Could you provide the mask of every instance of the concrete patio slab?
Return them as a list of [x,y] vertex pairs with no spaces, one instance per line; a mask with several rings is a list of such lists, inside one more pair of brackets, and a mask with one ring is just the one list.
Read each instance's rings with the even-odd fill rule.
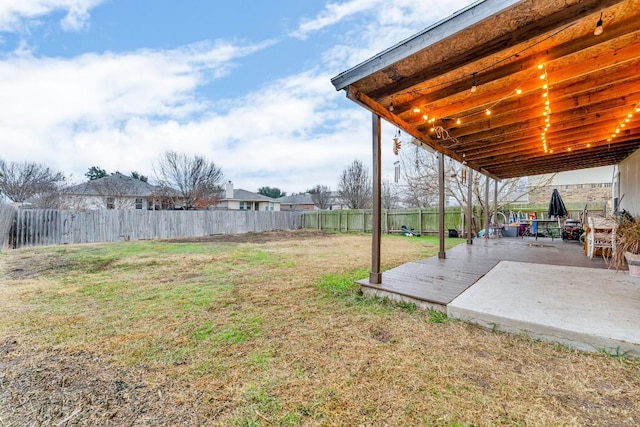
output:
[[501,261],[482,278],[447,305],[447,313],[451,317],[477,324],[487,328],[508,332],[525,334],[534,338],[563,344],[585,351],[627,352],[635,356],[640,356],[640,279],[629,276],[628,272],[593,268],[563,266],[505,261]]

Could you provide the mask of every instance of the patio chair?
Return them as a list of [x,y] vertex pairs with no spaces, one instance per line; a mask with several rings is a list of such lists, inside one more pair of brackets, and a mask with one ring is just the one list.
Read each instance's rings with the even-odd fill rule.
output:
[[617,223],[613,218],[593,217],[589,217],[588,222],[589,230],[587,236],[587,255],[591,259],[599,248],[603,256],[606,256],[607,252],[610,256],[615,252],[616,230]]

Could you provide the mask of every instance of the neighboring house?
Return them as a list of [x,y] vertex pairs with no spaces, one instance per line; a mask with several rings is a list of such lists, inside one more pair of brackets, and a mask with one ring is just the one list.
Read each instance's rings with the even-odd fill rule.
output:
[[68,208],[82,210],[115,209],[155,209],[173,207],[170,203],[160,202],[167,199],[160,196],[161,192],[158,187],[142,181],[116,172],[111,175],[67,188],[62,197],[64,206]]
[[226,190],[224,196],[216,206],[215,209],[239,210],[274,211],[280,211],[280,202],[276,199],[271,198],[266,196],[241,189],[234,190],[232,182],[230,180],[226,186]]
[[282,197],[275,199],[280,202],[280,209],[283,211],[291,211],[314,210],[318,208],[315,205],[311,194],[305,193],[306,194],[301,194]]
[[548,203],[553,189],[558,189],[565,203],[600,203],[610,205],[613,197],[616,197],[614,184],[616,179],[614,172],[614,167],[609,166],[592,168],[575,171],[558,173],[554,176],[552,182],[547,186],[538,188],[530,194],[530,198],[533,203]]
[[[295,195],[282,197],[277,199],[281,204],[281,210],[295,211],[306,210],[317,210],[320,208],[313,202],[313,197],[309,192],[301,195]],[[346,205],[342,203],[338,191],[330,191],[329,200],[327,210],[337,210],[346,209]]]

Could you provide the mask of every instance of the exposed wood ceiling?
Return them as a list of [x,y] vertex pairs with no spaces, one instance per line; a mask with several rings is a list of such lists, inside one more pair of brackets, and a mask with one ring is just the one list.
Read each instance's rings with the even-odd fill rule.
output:
[[[474,4],[459,13],[332,79],[337,89],[347,90],[347,96],[417,138],[416,144],[425,144],[492,177],[501,179],[617,164],[640,147],[640,0],[531,0],[525,1],[488,0]],[[602,13],[603,34],[593,34]],[[543,116],[547,98],[551,114]],[[475,92],[470,91],[475,80],[477,84]],[[550,127],[545,131],[547,116]],[[539,78],[546,70],[546,79]]]

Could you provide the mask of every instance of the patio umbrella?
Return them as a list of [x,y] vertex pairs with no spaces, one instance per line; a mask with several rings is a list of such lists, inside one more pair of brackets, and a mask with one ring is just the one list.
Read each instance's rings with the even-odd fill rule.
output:
[[567,217],[567,211],[563,201],[558,190],[554,189],[551,196],[548,209],[548,216],[556,218],[559,217]]

